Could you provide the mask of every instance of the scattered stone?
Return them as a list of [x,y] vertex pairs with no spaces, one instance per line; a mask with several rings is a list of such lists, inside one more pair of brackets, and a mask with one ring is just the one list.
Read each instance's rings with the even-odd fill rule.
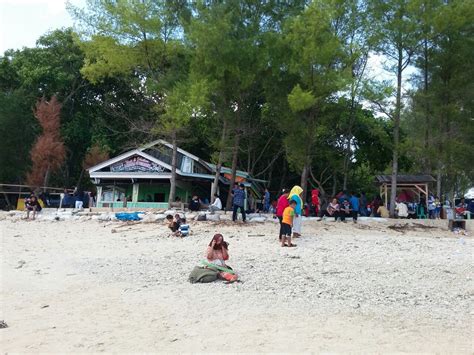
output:
[[268,219],[265,217],[254,217],[249,220],[250,223],[263,223]]
[[0,320],[0,328],[8,328],[8,326],[6,322],[4,320]]
[[216,221],[214,222],[220,221],[220,215],[218,214],[209,214],[205,215],[205,216],[208,221]]
[[158,213],[160,214],[155,215],[155,220],[157,221],[161,221],[165,219],[166,217],[166,215],[162,213]]
[[24,260],[20,260],[19,262],[18,260],[18,265],[19,266],[15,267],[15,269],[19,269],[23,267],[26,263]]

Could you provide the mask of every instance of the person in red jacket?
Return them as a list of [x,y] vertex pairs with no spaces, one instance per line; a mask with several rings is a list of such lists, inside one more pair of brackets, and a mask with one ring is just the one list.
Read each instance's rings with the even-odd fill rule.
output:
[[315,216],[317,217],[319,214],[320,209],[319,190],[317,189],[313,189],[311,195],[311,200],[314,213]]
[[277,204],[276,212],[276,216],[279,220],[280,226],[279,236],[279,240],[281,241],[283,232],[282,227],[282,223],[283,213],[286,207],[290,206],[289,205],[288,197],[289,191],[283,188],[282,193],[282,194],[279,198]]

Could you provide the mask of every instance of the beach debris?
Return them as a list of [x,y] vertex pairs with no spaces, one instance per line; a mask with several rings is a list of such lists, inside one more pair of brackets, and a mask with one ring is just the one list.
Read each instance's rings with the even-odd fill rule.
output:
[[124,221],[138,221],[142,219],[144,213],[142,212],[118,212],[120,213],[115,213],[115,217],[119,220]]
[[195,219],[197,221],[206,221],[207,219],[207,218],[206,214],[200,214],[196,216]]
[[[468,234],[466,230],[462,228],[460,228],[456,227],[458,228],[453,228],[452,232],[455,234],[461,235],[468,236]],[[462,238],[461,238],[462,240],[464,239]]]
[[21,235],[17,234],[17,235],[12,236],[15,238],[21,237]]
[[24,260],[20,260],[19,262],[18,260],[18,264],[15,268],[15,269],[19,269],[23,267],[26,263]]
[[8,328],[8,326],[6,322],[4,320],[0,320],[0,328]]
[[390,225],[386,228],[399,232],[403,233],[407,231],[413,231],[419,229],[424,229],[422,230],[428,229],[430,230],[435,229],[439,229],[438,227],[426,225],[421,223],[396,223],[392,225]]
[[47,308],[50,306],[48,305],[44,305],[40,307],[42,309]]
[[266,235],[263,234],[248,234],[248,237],[262,237]]
[[207,213],[206,218],[208,221],[212,221],[216,222],[220,221],[220,215],[218,214],[208,214]]
[[121,225],[116,227],[115,229],[117,229],[126,227],[134,225],[140,224],[143,222],[139,221],[129,221],[125,222],[125,223]]
[[249,222],[254,223],[264,223],[267,219],[268,218],[261,216],[263,217],[259,216],[258,217],[254,217],[249,220]]

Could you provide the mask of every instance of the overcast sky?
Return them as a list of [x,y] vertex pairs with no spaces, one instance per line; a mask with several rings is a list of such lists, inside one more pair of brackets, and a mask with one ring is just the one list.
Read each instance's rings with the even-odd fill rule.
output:
[[[6,49],[20,49],[23,47],[33,47],[37,39],[43,34],[51,30],[59,28],[72,26],[73,22],[65,7],[66,0],[0,0],[0,51],[1,55]],[[85,0],[72,0],[71,3],[78,5],[85,5]]]

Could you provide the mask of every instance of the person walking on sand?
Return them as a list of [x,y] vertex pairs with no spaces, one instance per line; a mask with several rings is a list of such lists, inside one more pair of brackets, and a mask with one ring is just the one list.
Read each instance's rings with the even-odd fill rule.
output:
[[245,203],[246,194],[244,188],[244,186],[241,182],[238,189],[234,189],[233,194],[233,213],[232,220],[235,222],[237,219],[237,214],[239,208],[241,210],[243,222],[246,222]]
[[360,204],[359,206],[360,199],[360,195],[358,194],[356,195],[353,191],[351,194],[350,201],[349,199],[351,206],[351,211],[354,224],[355,223],[357,223],[358,214],[360,210]]
[[282,223],[283,213],[285,209],[285,208],[289,206],[288,196],[288,192],[286,189],[282,189],[282,194],[279,198],[277,203],[276,212],[276,217],[278,218],[280,226],[279,235],[279,239],[281,242],[282,238]]
[[268,189],[269,188],[265,188],[264,197],[264,209],[263,207],[264,213],[268,213],[270,208],[270,193]]
[[296,247],[296,245],[291,242],[292,227],[295,215],[295,211],[294,210],[296,206],[297,202],[295,200],[291,200],[288,207],[286,207],[283,213],[282,224],[282,230],[281,247]]
[[296,203],[294,210],[295,215],[293,221],[293,238],[297,238],[301,236],[302,222],[302,211],[303,203],[301,197],[303,190],[300,186],[296,185],[291,189],[288,198],[291,203],[293,199]]

